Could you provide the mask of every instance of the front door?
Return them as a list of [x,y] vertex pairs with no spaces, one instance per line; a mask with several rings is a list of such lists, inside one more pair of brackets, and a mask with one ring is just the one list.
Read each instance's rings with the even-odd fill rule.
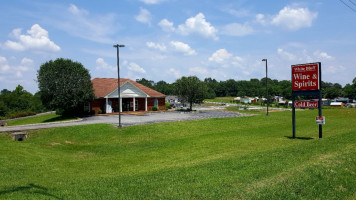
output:
[[122,105],[123,103],[122,108],[122,110],[125,111],[130,111],[130,99],[122,99]]

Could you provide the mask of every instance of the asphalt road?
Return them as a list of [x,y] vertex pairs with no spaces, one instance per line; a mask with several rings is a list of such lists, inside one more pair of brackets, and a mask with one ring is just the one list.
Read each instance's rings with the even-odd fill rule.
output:
[[[128,126],[144,124],[159,123],[166,122],[179,121],[196,120],[210,118],[238,117],[244,116],[248,116],[248,115],[235,112],[223,111],[215,111],[203,110],[205,111],[187,112],[181,112],[177,111],[169,112],[146,113],[145,115],[121,115],[121,122],[123,127]],[[83,118],[79,120],[75,121],[61,122],[41,124],[26,125],[5,127],[0,127],[0,132],[12,132],[29,130],[49,128],[71,126],[72,126],[103,123],[112,124],[117,126],[119,122],[118,115],[109,115],[107,116],[95,116]]]

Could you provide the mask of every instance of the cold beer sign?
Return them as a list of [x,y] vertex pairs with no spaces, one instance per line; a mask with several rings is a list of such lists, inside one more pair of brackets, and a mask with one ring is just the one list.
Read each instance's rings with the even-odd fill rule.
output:
[[295,91],[316,90],[320,90],[320,64],[318,63],[310,63],[312,64],[294,65],[292,67],[292,90]]
[[294,103],[294,107],[297,108],[318,108],[318,102],[316,101],[295,101]]

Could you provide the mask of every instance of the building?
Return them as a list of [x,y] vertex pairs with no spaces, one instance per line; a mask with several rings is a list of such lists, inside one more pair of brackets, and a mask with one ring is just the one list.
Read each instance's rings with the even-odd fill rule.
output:
[[332,107],[344,107],[344,103],[342,102],[331,102],[330,105]]
[[94,92],[95,98],[90,104],[90,109],[95,111],[95,114],[102,113],[111,113],[121,111],[121,112],[130,111],[145,111],[152,110],[153,107],[157,107],[159,109],[165,109],[165,95],[143,85],[129,79],[120,79],[120,104],[118,104],[118,79],[114,78],[94,78],[92,81]]

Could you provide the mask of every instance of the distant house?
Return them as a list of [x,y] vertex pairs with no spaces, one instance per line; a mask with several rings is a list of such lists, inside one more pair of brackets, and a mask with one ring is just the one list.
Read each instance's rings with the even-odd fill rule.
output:
[[180,103],[179,100],[178,96],[166,96],[165,98],[167,102],[169,102],[171,104],[176,104]]
[[336,102],[343,102],[344,104],[348,103],[352,103],[352,100],[348,98],[340,97],[338,97],[334,99],[331,101]]
[[160,109],[165,109],[165,95],[143,85],[129,79],[120,79],[120,91],[121,101],[118,105],[118,79],[114,78],[94,78],[92,81],[95,97],[95,98],[90,104],[90,109],[95,111],[96,115],[100,109],[104,113],[111,113],[121,111],[147,111],[152,109],[152,107],[156,107]]
[[330,105],[332,107],[344,107],[344,103],[342,102],[331,102]]

